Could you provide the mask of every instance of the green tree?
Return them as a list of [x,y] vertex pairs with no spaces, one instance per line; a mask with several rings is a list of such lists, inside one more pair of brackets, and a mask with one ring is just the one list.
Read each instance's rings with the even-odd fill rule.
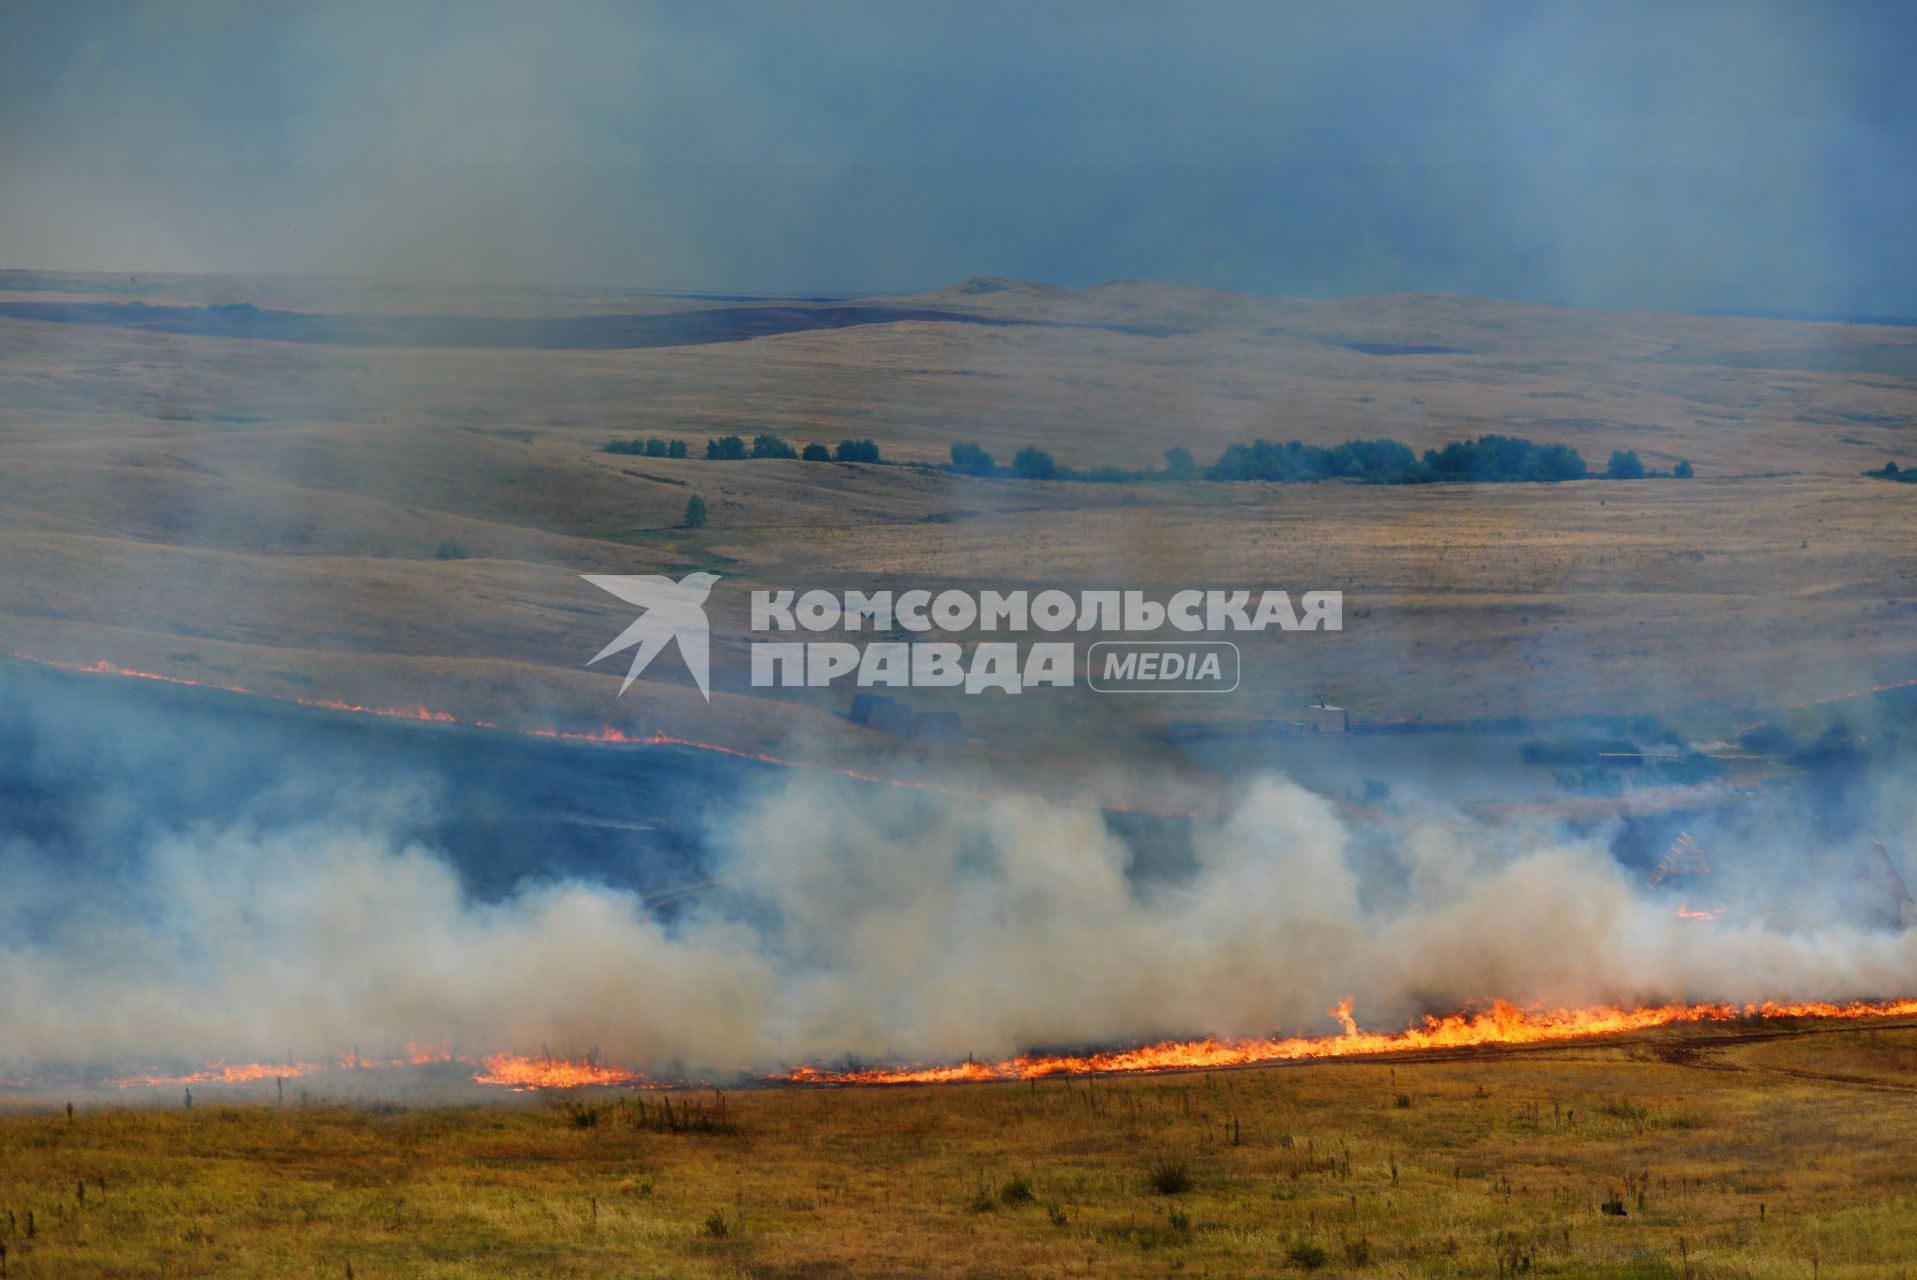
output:
[[1055,478],[1057,474],[1056,464],[1049,453],[1032,446],[1026,446],[1015,455],[1012,466],[1014,474],[1021,478],[1029,479],[1048,480]]
[[1692,464],[1687,460],[1680,460],[1675,467],[1673,473],[1676,478],[1687,479],[1694,477],[1694,470]]
[[1536,474],[1538,479],[1545,481],[1559,481],[1584,479],[1587,473],[1586,464],[1576,450],[1561,444],[1544,445],[1537,450]]
[[686,441],[679,439],[672,439],[668,445],[668,457],[676,459],[685,459],[688,455],[688,447]]
[[950,448],[952,470],[971,475],[991,475],[997,469],[993,456],[975,442],[954,442]]
[[1190,450],[1182,446],[1177,446],[1165,451],[1166,470],[1169,477],[1175,480],[1188,480],[1194,478],[1197,471],[1194,458]]
[[791,459],[798,456],[793,447],[778,436],[767,433],[756,436],[751,447],[750,457],[757,458]]
[[707,505],[702,496],[694,495],[689,498],[684,512],[683,523],[685,527],[695,529],[703,527],[707,523],[708,513]]
[[990,475],[1000,467],[985,450],[972,441],[953,441],[953,471],[961,471],[967,475]]
[[708,460],[741,460],[747,457],[747,447],[743,439],[736,435],[708,439],[706,453]]
[[1619,450],[1612,453],[1607,468],[1607,476],[1612,479],[1633,479],[1642,478],[1645,474],[1645,468],[1640,458],[1632,451]]
[[645,441],[645,455],[649,457],[663,457],[667,455],[668,449],[667,443],[663,438],[651,437]]
[[879,446],[869,438],[860,440],[842,440],[836,448],[834,456],[837,461],[875,463],[881,461]]
[[831,452],[825,445],[816,442],[805,445],[802,454],[802,460],[810,462],[822,462],[831,460]]

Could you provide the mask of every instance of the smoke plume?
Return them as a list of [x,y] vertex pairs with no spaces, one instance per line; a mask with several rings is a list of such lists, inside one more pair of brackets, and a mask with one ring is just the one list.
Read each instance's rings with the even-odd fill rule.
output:
[[[1808,891],[1770,850],[1765,889],[1712,924],[1679,919],[1593,836],[1569,839],[1547,828],[1480,824],[1427,800],[1362,820],[1279,776],[1250,778],[1223,819],[1197,824],[1189,869],[1143,877],[1137,853],[1097,813],[1007,792],[989,803],[795,776],[746,797],[708,833],[713,887],[668,921],[631,891],[581,879],[530,881],[490,902],[465,889],[452,852],[408,837],[429,794],[406,787],[332,792],[331,816],[271,795],[222,821],[119,823],[128,856],[80,893],[47,851],[17,836],[0,856],[8,893],[0,907],[0,1073],[75,1064],[370,1053],[422,1042],[474,1053],[594,1047],[622,1064],[656,1071],[722,1073],[841,1058],[920,1060],[1160,1038],[1334,1031],[1327,1007],[1349,995],[1366,1025],[1382,1028],[1491,997],[1559,1005],[1682,999],[1836,999],[1907,994],[1917,982],[1917,935],[1867,929],[1803,906]],[[1776,905],[1789,899],[1806,918],[1788,920]]]

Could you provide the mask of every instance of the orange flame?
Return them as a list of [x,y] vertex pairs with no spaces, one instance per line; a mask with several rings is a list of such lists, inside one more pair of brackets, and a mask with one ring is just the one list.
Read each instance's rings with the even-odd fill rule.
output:
[[493,1054],[484,1059],[483,1070],[473,1076],[475,1083],[505,1087],[515,1091],[593,1086],[632,1086],[647,1083],[647,1078],[640,1073],[613,1067],[590,1058],[583,1061],[570,1061],[549,1056],[537,1057],[507,1054]]
[[[807,1065],[760,1078],[766,1084],[887,1085],[1002,1082],[1081,1074],[1132,1074],[1250,1066],[1290,1061],[1553,1043],[1678,1025],[1796,1019],[1856,1020],[1917,1017],[1917,998],[1839,1003],[1824,1002],[1700,1003],[1637,1007],[1598,1006],[1580,1009],[1526,1009],[1498,1000],[1479,1013],[1426,1017],[1420,1025],[1393,1034],[1360,1031],[1349,997],[1327,1012],[1343,1024],[1342,1032],[1331,1036],[1233,1040],[1185,1040],[1080,1054],[1026,1054],[996,1061],[838,1069]],[[114,1088],[238,1085],[308,1076],[327,1069],[382,1070],[436,1063],[458,1063],[471,1068],[473,1083],[516,1091],[589,1087],[669,1088],[689,1082],[659,1079],[605,1062],[594,1052],[581,1059],[496,1052],[473,1065],[443,1047],[408,1046],[404,1055],[372,1060],[353,1052],[331,1062],[241,1063],[212,1062],[199,1071],[181,1074],[129,1075],[104,1082]]]
[[[1501,999],[1479,1014],[1426,1018],[1423,1024],[1394,1034],[1360,1032],[1347,999],[1330,1011],[1345,1027],[1339,1036],[1270,1039],[1177,1041],[1078,1055],[1023,1055],[994,1062],[841,1070],[804,1066],[765,1079],[772,1083],[885,1084],[1016,1080],[1067,1074],[1173,1071],[1310,1059],[1552,1042],[1681,1024],[1788,1018],[1854,1019],[1917,1016],[1917,999],[1847,1003],[1676,1004],[1628,1009],[1606,1006],[1575,1010],[1522,1009]],[[887,777],[665,734],[630,735],[609,726],[590,733],[555,729],[508,729],[486,720],[466,719],[425,707],[373,707],[327,699],[291,697],[119,666],[102,660],[84,665],[0,650],[0,656],[79,673],[112,675],[211,689],[322,709],[515,733],[530,737],[588,743],[681,747],[781,766],[821,769],[860,781],[979,799],[983,796],[916,780]],[[597,1062],[494,1053],[472,1075],[476,1083],[515,1089],[652,1084],[646,1075]],[[247,1083],[306,1075],[335,1063],[233,1064],[215,1061],[193,1074],[121,1077],[107,1082],[116,1087]],[[409,1047],[406,1056],[384,1061],[363,1060],[355,1050],[335,1065],[362,1070],[458,1060],[449,1050]],[[1840,694],[1826,703],[1917,685],[1913,679]],[[1683,919],[1713,919],[1724,910],[1695,911],[1684,905],[1675,914]]]
[[1678,1024],[1790,1018],[1875,1018],[1917,1016],[1917,999],[1845,1003],[1677,1004],[1629,1009],[1605,1006],[1574,1010],[1525,1010],[1498,1000],[1484,1013],[1426,1018],[1421,1025],[1393,1034],[1359,1032],[1348,999],[1329,1012],[1346,1024],[1343,1033],[1333,1036],[1274,1039],[1177,1041],[1080,1055],[1023,1055],[995,1062],[837,1070],[804,1066],[778,1078],[784,1082],[820,1084],[894,1084],[1018,1080],[1071,1074],[1156,1072],[1242,1066],[1286,1061],[1463,1048],[1536,1044],[1626,1032]]
[[185,1087],[210,1084],[234,1085],[300,1077],[316,1069],[318,1064],[308,1063],[248,1063],[232,1064],[216,1061],[195,1072],[171,1075],[126,1076],[110,1079],[104,1082],[110,1088]]
[[[446,1048],[409,1044],[404,1053],[384,1058],[368,1058],[355,1049],[330,1062],[232,1063],[215,1060],[197,1071],[169,1074],[130,1074],[101,1081],[106,1087],[120,1089],[206,1085],[240,1085],[308,1077],[324,1071],[381,1071],[443,1063],[459,1064],[462,1060]],[[478,1064],[468,1063],[474,1083],[517,1090],[592,1086],[638,1086],[652,1083],[644,1074],[612,1066],[589,1054],[584,1060],[570,1060],[548,1054],[539,1055],[491,1054]],[[21,1087],[35,1082],[20,1080],[0,1082]]]
[[409,1065],[414,1066],[458,1061],[448,1045],[430,1046],[416,1042],[408,1042],[403,1053],[384,1059],[364,1057],[356,1047],[339,1058],[336,1065],[342,1069],[355,1070],[375,1070]]

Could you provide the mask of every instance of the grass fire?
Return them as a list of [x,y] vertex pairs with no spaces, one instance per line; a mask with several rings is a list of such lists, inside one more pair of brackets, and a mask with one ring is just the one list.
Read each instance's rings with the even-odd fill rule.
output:
[[104,1276],[151,1270],[247,1276],[429,1274],[463,1258],[490,1275],[575,1266],[613,1275],[721,1275],[750,1269],[857,1276],[938,1271],[952,1258],[987,1274],[1313,1271],[1671,1275],[1798,1270],[1869,1275],[1909,1240],[1900,1150],[1879,1138],[1913,1122],[1908,1076],[1917,1038],[1911,1019],[1700,1024],[1502,1055],[1477,1053],[1305,1062],[1257,1070],[895,1088],[626,1091],[590,1087],[550,1089],[486,1107],[287,1097],[133,1108],[92,1102],[0,1115],[0,1235],[12,1275]]
[[1332,1276],[1354,1280],[1899,1280],[1917,1267],[1917,747],[1917,129],[1909,70],[1917,10],[1892,4],[1402,5],[897,4],[261,5],[0,5],[0,1280],[493,1280],[949,1280]]

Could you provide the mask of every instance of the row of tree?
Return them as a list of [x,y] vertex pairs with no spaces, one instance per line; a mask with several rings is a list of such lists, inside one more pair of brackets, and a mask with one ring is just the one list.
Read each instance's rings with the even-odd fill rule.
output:
[[[1167,450],[1163,469],[1130,470],[1108,467],[1080,472],[1061,466],[1045,451],[1030,447],[1021,450],[1004,469],[976,442],[956,442],[950,447],[951,471],[978,476],[1008,475],[1024,479],[1068,479],[1115,482],[1159,480],[1262,481],[1309,481],[1345,478],[1376,484],[1538,482],[1576,481],[1593,475],[1580,453],[1566,445],[1537,443],[1518,437],[1488,435],[1426,451],[1421,457],[1403,443],[1390,440],[1353,440],[1334,446],[1262,441],[1229,445],[1215,463],[1201,471],[1190,451],[1182,446]],[[1602,477],[1633,480],[1657,475],[1689,479],[1695,472],[1688,461],[1682,461],[1669,473],[1649,471],[1634,451],[1614,450]]]
[[667,440],[659,437],[642,438],[636,437],[629,440],[612,440],[603,446],[602,451],[611,454],[657,457],[686,458],[689,454],[688,444],[682,439]]
[[[1019,478],[1044,480],[1075,477],[1066,469],[1060,468],[1046,451],[1033,447],[1026,447],[1016,454],[1007,473]],[[987,476],[1002,474],[992,455],[975,443],[954,443],[951,447],[951,469],[968,475]]]
[[[1554,482],[1591,478],[1636,479],[1651,477],[1691,478],[1695,472],[1688,461],[1679,461],[1671,472],[1650,471],[1634,451],[1614,450],[1603,472],[1593,473],[1577,450],[1563,444],[1539,444],[1524,438],[1492,434],[1450,443],[1420,454],[1394,439],[1352,440],[1333,446],[1266,441],[1229,445],[1211,466],[1200,469],[1189,449],[1179,446],[1166,451],[1164,468],[1128,469],[1109,466],[1079,471],[1058,464],[1047,451],[1028,445],[1003,466],[977,442],[954,442],[950,449],[950,470],[966,475],[1124,483],[1159,480],[1260,481],[1311,481],[1345,478],[1375,484]],[[738,434],[708,439],[704,455],[709,460],[785,459],[870,463],[882,462],[880,447],[870,439],[844,439],[832,448],[816,442],[798,448],[775,434],[761,433],[748,442]],[[604,452],[671,458],[689,457],[686,441],[652,437],[608,442]]]
[[[706,460],[727,461],[754,459],[801,459],[805,461],[830,461],[877,463],[882,460],[879,447],[870,439],[845,439],[833,449],[818,443],[808,443],[800,450],[777,435],[759,434],[748,444],[741,436],[731,435],[708,439],[705,450]],[[635,438],[628,440],[613,440],[603,446],[603,453],[682,459],[689,456],[689,448],[683,439]]]

